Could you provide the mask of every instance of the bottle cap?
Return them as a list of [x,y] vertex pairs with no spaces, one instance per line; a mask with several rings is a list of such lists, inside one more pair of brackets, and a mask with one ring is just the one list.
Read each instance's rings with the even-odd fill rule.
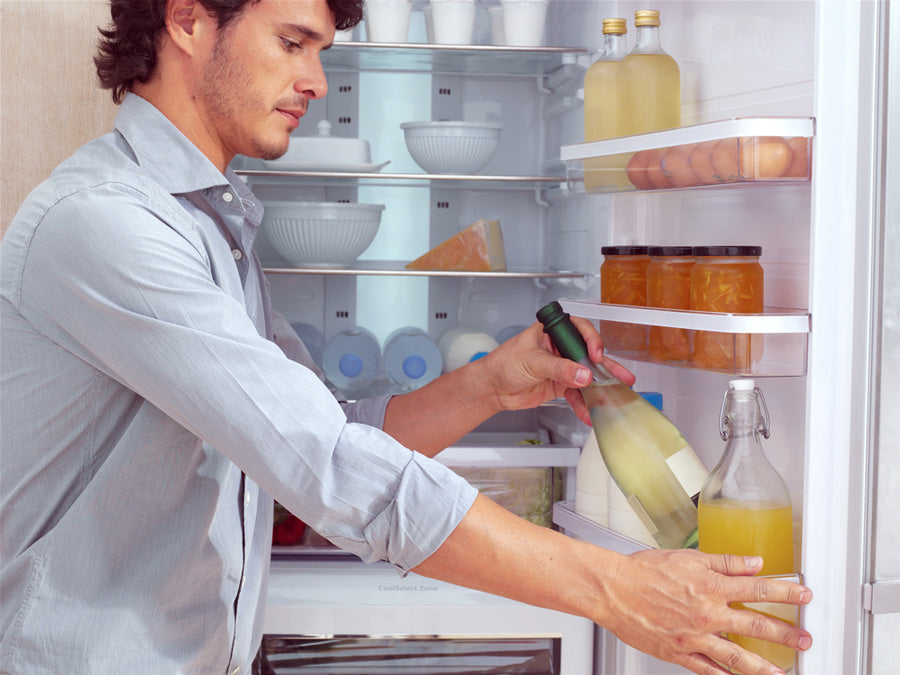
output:
[[601,254],[605,256],[610,255],[646,255],[648,251],[648,246],[640,245],[620,245],[616,246],[605,246],[601,247]]
[[737,380],[731,380],[729,383],[729,387],[734,390],[741,391],[752,391],[755,387],[755,381],[752,379],[741,379]]
[[402,364],[402,369],[405,375],[413,379],[421,378],[427,372],[427,364],[424,358],[418,355],[414,355],[406,357]]
[[648,246],[648,255],[653,256],[691,256],[693,250],[691,246]]
[[710,256],[760,256],[762,252],[762,246],[693,246],[693,255],[705,257]]
[[623,18],[608,18],[603,20],[603,28],[602,30],[603,34],[626,34],[627,30],[627,21]]
[[587,358],[587,347],[582,336],[575,326],[571,323],[569,314],[565,312],[557,301],[553,301],[540,309],[536,314],[537,319],[542,323],[544,332],[548,334],[556,347],[563,356],[572,360],[577,361]]
[[659,10],[644,9],[646,10],[639,10],[635,11],[635,26],[659,26],[660,24],[659,16],[660,14]]

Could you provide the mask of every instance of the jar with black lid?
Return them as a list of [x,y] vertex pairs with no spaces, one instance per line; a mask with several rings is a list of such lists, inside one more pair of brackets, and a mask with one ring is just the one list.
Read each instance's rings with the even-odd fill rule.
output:
[[[611,304],[639,306],[647,306],[647,269],[650,263],[647,245],[616,245],[602,247],[601,252],[604,257],[600,272],[601,280],[601,302]],[[606,349],[619,352],[644,353],[647,348],[647,329],[645,325],[621,322],[600,321],[600,330]]]
[[[691,310],[735,314],[755,314],[764,312],[764,278],[763,269],[759,262],[762,251],[761,246],[745,246],[728,245],[724,246],[693,246],[694,264],[691,273]],[[752,341],[749,335],[745,335],[704,331],[695,331],[691,360],[695,365],[706,368],[734,371],[748,372],[752,363],[759,360],[762,346],[760,340]]]
[[[694,262],[691,246],[650,246],[648,250],[650,261],[647,271],[647,306],[668,309],[689,310],[691,306],[691,272]],[[651,326],[649,330],[648,343],[648,352],[653,358],[663,361],[689,361],[691,357],[691,331],[686,329],[657,326]]]

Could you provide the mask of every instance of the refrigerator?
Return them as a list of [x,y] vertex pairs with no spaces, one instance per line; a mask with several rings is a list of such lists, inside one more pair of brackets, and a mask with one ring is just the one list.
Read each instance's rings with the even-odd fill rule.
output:
[[[662,0],[651,5],[660,10],[662,47],[680,64],[682,93],[682,128],[584,144],[583,77],[602,44],[601,19],[620,16],[628,20],[627,46],[633,45],[634,13],[646,3],[550,0],[542,47],[526,48],[493,45],[486,13],[479,14],[471,47],[429,44],[423,3],[414,5],[407,44],[369,43],[363,26],[323,56],[331,93],[313,106],[297,133],[310,135],[320,119],[331,120],[336,134],[370,140],[373,163],[391,162],[375,173],[347,178],[273,175],[249,161],[242,166],[250,185],[289,183],[306,197],[386,204],[377,238],[354,266],[330,275],[299,273],[260,242],[277,306],[291,320],[313,324],[326,340],[347,326],[361,325],[383,340],[399,326],[416,325],[437,341],[448,329],[467,325],[494,336],[505,328],[529,324],[542,303],[558,299],[569,313],[594,319],[699,329],[709,317],[603,305],[599,300],[600,247],[611,244],[737,244],[762,246],[766,309],[763,316],[726,318],[711,330],[751,334],[764,343],[763,357],[750,368],[708,370],[618,355],[637,376],[636,389],[663,392],[665,410],[710,469],[724,450],[717,427],[721,398],[730,378],[752,376],[763,391],[772,415],[766,453],[788,484],[793,502],[796,570],[816,595],[799,619],[814,636],[813,648],[798,658],[799,673],[887,673],[898,656],[895,637],[900,627],[900,541],[895,517],[898,482],[897,423],[881,404],[897,394],[897,144],[898,13],[889,2]],[[745,136],[807,137],[811,153],[809,178],[801,181],[743,181],[734,184],[655,190],[584,188],[584,160],[718,138]],[[626,552],[636,544],[578,518],[572,503],[573,464],[588,431],[556,401],[519,420],[494,420],[486,438],[542,430],[560,459],[543,458],[565,485],[554,493],[553,527]],[[405,145],[401,124],[409,120],[459,120],[502,123],[500,147],[485,168],[470,176],[423,175]],[[404,271],[403,265],[482,217],[501,221],[508,272],[418,275]],[[593,669],[599,673],[671,673],[680,669],[639,654],[598,629],[593,646]],[[497,441],[493,455],[499,467],[523,461],[515,445]],[[457,465],[454,454],[466,451],[459,446],[437,456]]]
[[[799,615],[815,644],[797,660],[797,673],[890,673],[900,656],[900,519],[896,518],[900,478],[900,419],[888,407],[900,394],[900,52],[900,10],[888,0],[550,0],[541,47],[494,45],[487,0],[479,1],[471,46],[429,43],[426,1],[414,0],[406,43],[371,43],[364,23],[322,55],[330,92],[311,106],[295,135],[313,135],[323,119],[337,136],[369,140],[372,167],[283,170],[238,156],[233,166],[264,201],[282,199],[384,204],[379,231],[358,261],[345,268],[297,268],[279,255],[263,232],[256,249],[267,270],[274,307],[306,334],[314,355],[341,331],[362,326],[382,345],[396,328],[416,326],[436,341],[454,327],[467,326],[497,338],[532,322],[539,306],[558,299],[569,313],[591,319],[751,334],[763,342],[763,356],[751,369],[707,370],[611,353],[637,375],[636,389],[663,393],[664,409],[710,469],[723,451],[717,418],[724,389],[734,377],[754,377],[771,411],[771,435],[763,448],[787,483],[793,500],[796,569],[816,597]],[[526,645],[506,663],[546,664],[530,642],[549,637],[552,672],[601,675],[684,672],[635,652],[585,622],[439,584],[399,580],[393,571],[349,560],[307,532],[303,546],[275,547],[267,633],[282,641],[292,636],[329,641],[388,635],[395,654],[409,651],[396,643],[436,635],[457,640],[456,653],[484,649],[472,636]],[[17,201],[72,149],[108,128],[112,115],[101,92],[84,99],[90,54],[104,14],[95,2],[25,3],[3,0],[4,54],[16,43],[22,56],[37,48],[15,35],[57,23],[88,66],[75,78],[47,51],[3,62],[4,202]],[[709,317],[605,305],[600,300],[601,247],[612,244],[749,244],[762,246],[766,312],[753,317]],[[602,45],[601,19],[626,17],[631,48],[636,9],[660,9],[662,47],[680,64],[683,128],[584,144],[583,77]],[[582,522],[572,508],[576,461],[590,431],[558,400],[531,411],[499,416],[437,458],[461,471],[527,469],[552,482],[540,492],[546,525],[626,552],[640,546],[617,533]],[[743,134],[809,138],[809,178],[654,190],[592,191],[584,187],[584,160]],[[401,123],[455,119],[502,124],[499,148],[484,168],[471,175],[428,175],[410,158]],[[501,222],[508,271],[470,273],[409,271],[404,265],[482,217]],[[62,125],[38,114],[45,96],[72,103]],[[393,390],[382,366],[366,394]],[[457,672],[469,672],[490,662],[460,662]],[[50,147],[39,153],[27,153],[31,137]],[[59,81],[60,87],[32,87],[36,81]],[[335,595],[318,592],[333,582]],[[340,598],[339,586],[357,591]]]

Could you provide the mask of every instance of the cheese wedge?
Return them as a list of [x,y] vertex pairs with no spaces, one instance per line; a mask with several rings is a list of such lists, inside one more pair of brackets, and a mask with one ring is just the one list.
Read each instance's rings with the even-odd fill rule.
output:
[[506,271],[506,263],[502,234],[499,221],[481,219],[408,264],[405,268],[424,270],[496,271]]

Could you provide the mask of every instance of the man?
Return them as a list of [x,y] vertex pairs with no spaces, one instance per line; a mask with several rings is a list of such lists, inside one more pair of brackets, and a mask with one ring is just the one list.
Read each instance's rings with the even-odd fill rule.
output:
[[[781,622],[728,608],[728,602],[762,600],[804,604],[812,595],[801,586],[752,579],[760,561],[682,551],[650,551],[624,557],[527,523],[489,501],[430,457],[498,411],[530,407],[564,394],[583,421],[588,419],[577,389],[590,381],[586,369],[555,355],[536,324],[489,355],[410,394],[348,404],[329,393],[298,338],[268,306],[265,282],[251,249],[262,207],[227,167],[236,153],[269,159],[281,155],[309,100],[324,97],[327,86],[319,58],[336,31],[359,21],[359,3],[318,0],[113,0],[113,25],[102,41],[97,72],[121,106],[114,131],[79,150],[25,201],[2,242],[2,476],[0,480],[0,671],[12,673],[247,673],[259,643],[270,546],[273,497],[320,533],[366,560],[388,560],[401,569],[591,618],[642,650],[700,672],[725,672],[714,660],[746,673],[778,673],[770,664],[719,636],[727,631],[805,648],[810,635]],[[592,359],[603,359],[598,333],[581,321]],[[610,364],[625,382],[635,381],[622,367]]]

